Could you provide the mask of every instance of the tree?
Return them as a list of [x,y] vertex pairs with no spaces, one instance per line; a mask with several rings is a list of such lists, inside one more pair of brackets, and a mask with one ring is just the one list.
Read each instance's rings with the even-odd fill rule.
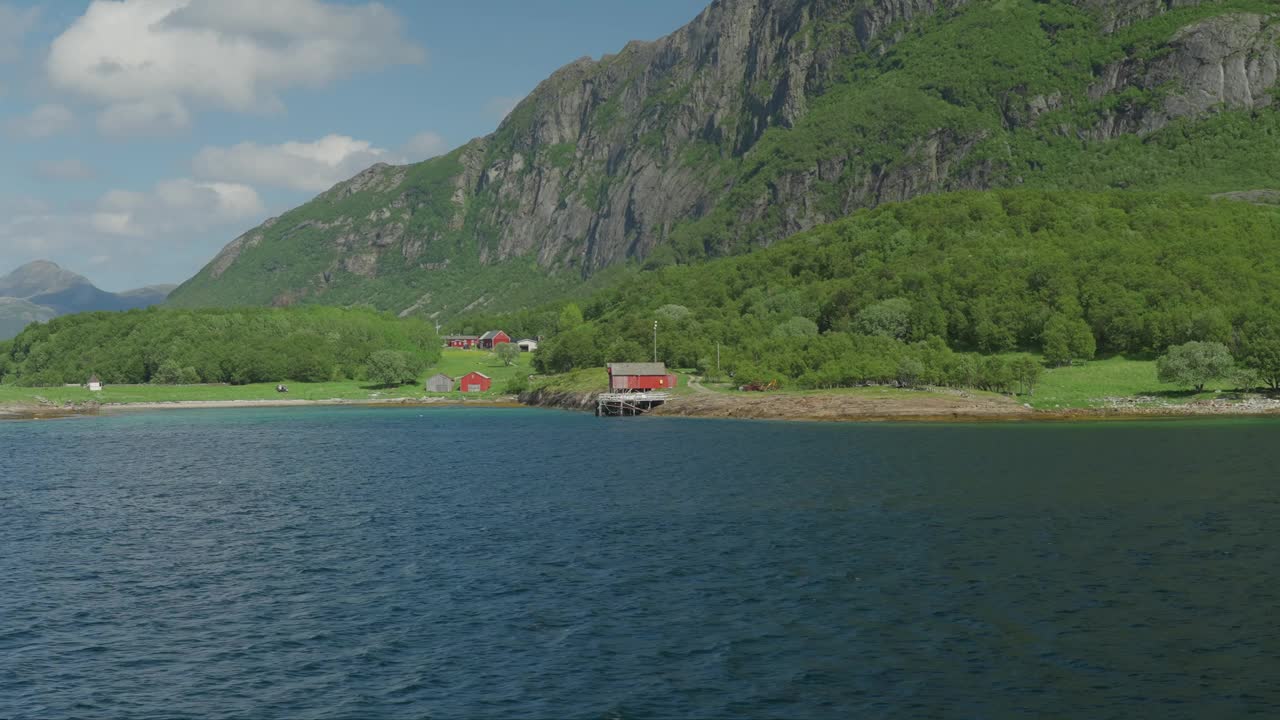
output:
[[1235,368],[1234,360],[1225,345],[1217,342],[1206,342],[1192,341],[1169,349],[1157,362],[1158,379],[1162,382],[1167,383],[1192,386],[1197,392],[1202,391],[1206,383],[1229,376]]
[[1033,395],[1035,387],[1043,371],[1041,363],[1029,355],[1021,355],[1010,361],[1009,368],[1015,380],[1020,387],[1020,394]]
[[181,380],[182,369],[176,360],[170,359],[160,364],[160,365],[152,375],[151,380],[153,384],[173,385],[180,384]]
[[380,386],[388,387],[401,384],[412,379],[408,360],[403,352],[391,350],[379,350],[370,355],[366,370],[369,379]]
[[557,330],[562,333],[576,328],[584,323],[584,318],[581,309],[577,304],[569,303],[562,308],[557,321]]
[[516,363],[520,355],[520,350],[518,346],[513,343],[500,343],[495,348],[495,353],[505,366],[510,366]]
[[910,301],[904,298],[895,298],[881,301],[868,306],[859,313],[855,322],[855,329],[862,334],[884,336],[899,339],[905,339],[911,334],[911,323],[912,305]]
[[926,372],[925,364],[918,359],[908,356],[904,356],[898,362],[896,372],[896,380],[899,386],[913,388],[919,384],[920,377]]
[[686,306],[675,304],[668,304],[660,307],[654,312],[657,319],[665,323],[675,324],[680,323],[688,319],[691,315],[691,311]]
[[1087,360],[1092,359],[1096,352],[1096,341],[1087,323],[1079,317],[1074,318],[1059,314],[1052,317],[1046,322],[1042,335],[1043,350],[1046,361],[1057,366],[1070,364],[1072,360],[1079,359]]
[[773,334],[776,337],[810,337],[818,335],[818,325],[813,321],[803,317],[795,316],[775,327]]
[[1258,378],[1273,390],[1280,390],[1280,329],[1269,323],[1257,325],[1246,325],[1242,351],[1244,365],[1256,372]]

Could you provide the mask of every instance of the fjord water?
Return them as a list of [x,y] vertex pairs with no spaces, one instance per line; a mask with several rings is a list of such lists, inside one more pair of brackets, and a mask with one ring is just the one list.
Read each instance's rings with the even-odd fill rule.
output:
[[334,408],[237,411],[179,411],[0,425],[0,717],[261,718],[590,717],[1226,717],[1273,714],[1280,705],[1280,447],[1277,423],[1258,421],[1028,425],[820,425],[645,418],[604,420],[581,414],[528,410]]

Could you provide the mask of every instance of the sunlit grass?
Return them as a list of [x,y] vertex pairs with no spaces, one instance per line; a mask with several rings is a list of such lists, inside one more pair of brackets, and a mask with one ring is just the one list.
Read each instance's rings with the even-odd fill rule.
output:
[[1215,390],[1231,389],[1231,382],[1208,384],[1204,393],[1194,394],[1187,389],[1158,382],[1155,361],[1115,357],[1091,361],[1067,367],[1049,369],[1045,371],[1032,396],[1023,400],[1038,409],[1059,409],[1103,406],[1106,398],[1129,398],[1139,396],[1155,396],[1167,402],[1184,402],[1200,398],[1213,397]]
[[[426,377],[442,372],[456,379],[474,370],[484,373],[493,379],[492,391],[485,393],[467,393],[468,398],[501,395],[510,378],[529,373],[530,355],[523,352],[515,364],[507,366],[491,351],[445,349],[437,365],[430,369],[415,383],[391,388],[379,387],[368,381],[354,380],[314,383],[285,382],[288,394],[277,393],[275,383],[240,385],[213,384],[187,385],[107,385],[101,392],[92,392],[82,387],[19,387],[0,384],[0,404],[57,404],[97,402],[104,404],[154,403],[192,401],[319,400],[374,400],[421,397],[434,394],[425,393],[423,386]],[[456,390],[452,395],[461,396]]]

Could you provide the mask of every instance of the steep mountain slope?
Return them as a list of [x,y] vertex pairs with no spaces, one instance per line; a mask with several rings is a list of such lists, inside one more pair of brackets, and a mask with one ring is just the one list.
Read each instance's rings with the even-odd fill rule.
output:
[[57,312],[51,308],[35,304],[21,299],[10,297],[0,297],[0,340],[11,338],[20,332],[28,325],[34,322],[45,322],[56,316]]
[[1280,187],[1280,116],[1271,108],[1280,58],[1280,12],[1267,0],[998,0],[717,0],[686,27],[654,43],[633,42],[616,55],[573,62],[545,81],[492,134],[434,160],[408,167],[375,166],[291,212],[239,237],[170,298],[177,305],[368,303],[400,313],[447,317],[470,311],[507,309],[581,290],[584,278],[601,285],[631,259],[653,266],[741,252],[883,202],[954,190],[1024,186],[1049,189],[1174,189],[1205,193]]
[[47,261],[35,261],[22,266],[0,279],[0,340],[12,337],[30,322],[45,321],[58,315],[101,310],[114,311],[145,307],[163,302],[174,286],[155,286],[118,293],[110,293],[97,288],[86,278]]

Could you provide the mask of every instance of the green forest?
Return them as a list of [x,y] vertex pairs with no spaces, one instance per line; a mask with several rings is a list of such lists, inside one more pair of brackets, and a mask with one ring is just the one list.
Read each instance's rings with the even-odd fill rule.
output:
[[6,383],[35,386],[83,383],[91,372],[110,384],[261,383],[287,380],[313,382],[348,379],[371,379],[382,384],[415,378],[439,359],[442,348],[434,329],[421,320],[406,320],[367,309],[317,307],[186,310],[151,308],[120,313],[98,312],[65,316],[30,326],[10,341],[0,342],[0,378]]
[[481,321],[522,335],[549,335],[535,358],[535,366],[547,373],[651,357],[654,320],[658,323],[658,356],[670,365],[714,373],[718,346],[721,370],[743,380],[778,381],[800,387],[832,387],[896,380],[1011,390],[1029,371],[1008,354],[1032,352],[1051,366],[1089,359],[1099,353],[1153,356],[1190,340],[1220,343],[1263,374],[1271,371],[1265,358],[1280,355],[1280,313],[1273,305],[1280,292],[1280,208],[1177,194],[993,191],[931,196],[862,212],[748,255],[640,273],[578,305],[556,305]]

